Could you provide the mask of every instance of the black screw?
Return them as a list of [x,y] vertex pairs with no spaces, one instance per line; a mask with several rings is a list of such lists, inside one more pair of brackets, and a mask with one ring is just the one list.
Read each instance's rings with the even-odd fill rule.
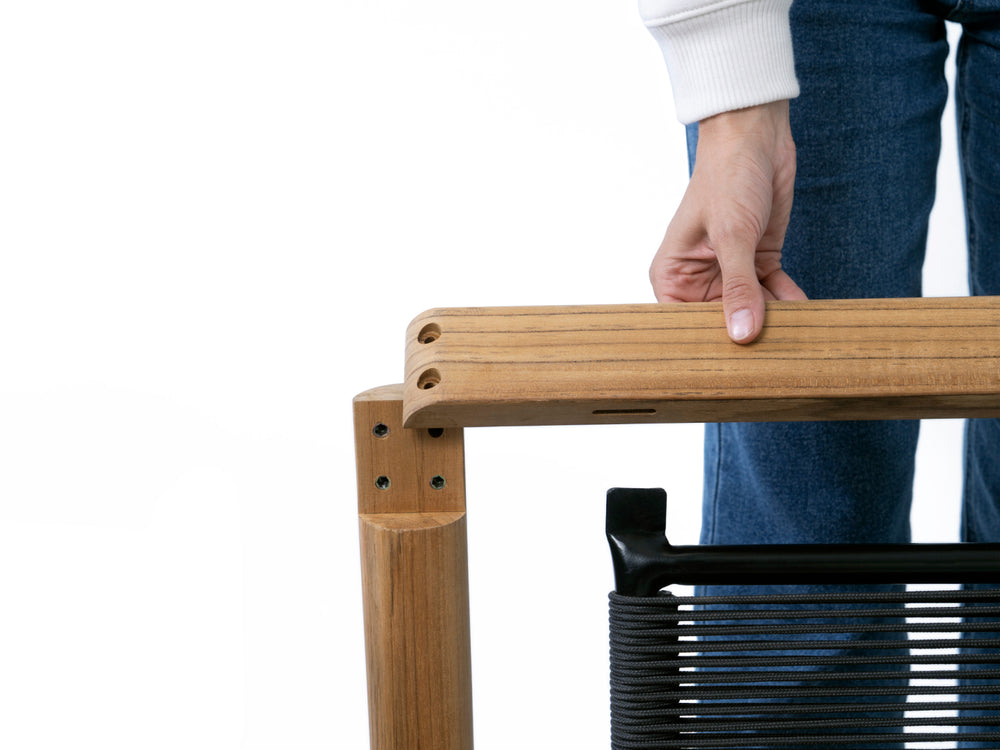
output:
[[388,426],[383,423],[378,423],[373,427],[372,431],[375,437],[379,438],[383,438],[387,436],[390,431]]
[[389,477],[381,475],[376,478],[375,483],[376,487],[381,490],[385,490],[389,488],[391,483]]
[[433,489],[438,490],[442,489],[446,486],[446,481],[444,477],[440,475],[435,475],[430,481],[430,485]]

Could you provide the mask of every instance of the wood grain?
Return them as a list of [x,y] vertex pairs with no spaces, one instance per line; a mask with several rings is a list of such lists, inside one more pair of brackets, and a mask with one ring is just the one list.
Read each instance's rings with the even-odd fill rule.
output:
[[371,750],[471,750],[473,744],[467,537],[465,515],[464,454],[462,430],[404,429],[402,422],[402,386],[388,386],[361,393],[354,401],[359,510]]
[[430,427],[648,422],[771,421],[979,416],[1000,416],[1000,297],[769,302],[764,334],[750,346],[735,345],[725,335],[721,304],[437,309],[415,318],[407,332],[404,420],[409,427]]
[[366,514],[360,517],[371,750],[469,750],[473,747],[471,662],[465,514],[447,513]]

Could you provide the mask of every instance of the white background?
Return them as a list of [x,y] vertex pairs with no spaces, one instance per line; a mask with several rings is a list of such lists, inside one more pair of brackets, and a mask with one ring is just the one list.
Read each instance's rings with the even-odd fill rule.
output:
[[[362,748],[367,732],[350,400],[357,391],[401,380],[404,325],[428,306],[651,302],[645,269],[686,181],[683,130],[675,121],[663,63],[630,2],[328,2],[33,0],[0,8],[0,748]],[[607,748],[606,605],[612,575],[603,537],[603,495],[609,485],[664,486],[671,498],[669,535],[680,544],[696,540],[700,476],[700,427],[478,429],[467,433],[477,746]],[[959,425],[938,422],[922,444],[915,533],[920,540],[951,540],[957,532]],[[942,162],[942,198],[934,221],[928,294],[965,294],[957,172],[952,149]]]

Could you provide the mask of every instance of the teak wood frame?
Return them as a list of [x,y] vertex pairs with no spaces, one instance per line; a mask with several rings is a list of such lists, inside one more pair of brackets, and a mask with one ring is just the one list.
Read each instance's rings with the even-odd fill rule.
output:
[[463,426],[809,420],[1000,416],[1000,296],[956,299],[863,300],[768,303],[766,330],[752,346],[736,346],[726,339],[719,304],[442,309],[418,315],[407,330],[405,383],[366,391],[354,399],[371,750],[468,750],[473,747]]

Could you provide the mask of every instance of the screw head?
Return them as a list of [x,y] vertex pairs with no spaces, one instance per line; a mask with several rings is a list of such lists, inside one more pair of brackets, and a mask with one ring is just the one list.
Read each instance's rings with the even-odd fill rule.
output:
[[444,477],[440,475],[435,475],[430,481],[430,485],[433,489],[438,490],[443,489],[446,485],[446,481]]
[[390,487],[391,483],[390,478],[384,475],[379,475],[375,481],[375,485],[378,489],[382,490],[386,490]]
[[390,430],[388,426],[381,422],[374,425],[372,431],[373,435],[378,438],[383,438],[389,435]]

